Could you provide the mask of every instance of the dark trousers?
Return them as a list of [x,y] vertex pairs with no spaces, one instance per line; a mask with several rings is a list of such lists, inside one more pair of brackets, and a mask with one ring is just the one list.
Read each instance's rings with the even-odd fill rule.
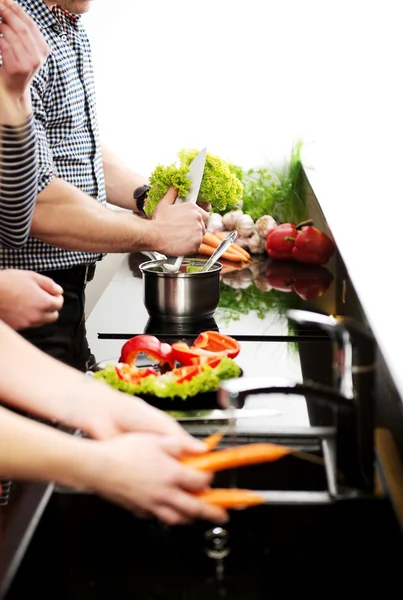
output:
[[37,328],[26,329],[19,332],[24,338],[49,355],[83,372],[87,370],[94,365],[96,361],[90,350],[86,337],[85,320],[85,291],[86,283],[92,279],[96,268],[92,265],[89,269],[82,267],[76,267],[71,269],[43,272],[42,274],[51,278],[63,288],[64,304],[59,313],[59,318],[55,323],[47,324]]

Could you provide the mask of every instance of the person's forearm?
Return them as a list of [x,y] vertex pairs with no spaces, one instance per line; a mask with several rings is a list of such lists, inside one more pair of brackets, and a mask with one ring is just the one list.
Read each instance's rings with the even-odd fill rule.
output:
[[25,245],[29,236],[30,227],[38,188],[36,134],[32,115],[21,125],[6,125],[0,126],[0,244],[13,248],[19,248]]
[[104,252],[108,253],[131,252],[155,250],[159,244],[158,235],[153,223],[124,211],[117,211],[109,209],[99,203],[64,180],[55,178],[37,197],[31,228],[31,236],[38,238],[47,243],[68,250],[91,252]]
[[0,407],[0,478],[35,481],[54,482],[80,490],[87,489],[88,484],[86,469],[92,442],[75,437],[17,415],[5,409]]
[[29,92],[18,97],[14,97],[0,85],[0,125],[8,125],[17,126],[23,124],[30,115],[32,110]]
[[[0,321],[0,362],[3,375],[0,379],[0,402],[21,410],[56,421],[70,424],[78,427],[84,425],[80,421],[80,401],[85,405],[84,396],[96,396],[96,389],[92,391],[93,384],[97,387],[99,382],[91,381],[86,386],[86,381],[90,377],[54,359],[38,349]],[[33,381],[35,385],[28,383]]]
[[[8,406],[89,432],[94,415],[102,415],[115,400],[119,401],[121,395],[88,376],[52,358],[28,342],[0,320],[0,362],[3,374],[8,374],[0,378],[0,402]],[[35,381],[35,385],[29,384]]]
[[130,169],[107,147],[102,145],[102,155],[105,178],[107,201],[111,204],[126,209],[135,210],[136,206],[133,197],[133,193],[136,188],[148,183],[147,180],[142,176],[134,172]]

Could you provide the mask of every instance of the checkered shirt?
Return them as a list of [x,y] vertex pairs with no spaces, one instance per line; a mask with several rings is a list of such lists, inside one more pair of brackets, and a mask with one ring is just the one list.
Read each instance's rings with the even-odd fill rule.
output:
[[[39,182],[38,194],[56,177],[64,179],[102,204],[106,204],[106,196],[100,143],[95,104],[95,88],[89,41],[78,16],[72,15],[59,6],[49,9],[42,0],[17,0],[40,27],[50,47],[51,54],[34,79],[31,90],[38,144]],[[103,254],[67,251],[49,245],[31,236],[22,248],[8,248],[0,245],[0,267],[29,269],[40,271],[69,268],[93,263],[102,258]]]

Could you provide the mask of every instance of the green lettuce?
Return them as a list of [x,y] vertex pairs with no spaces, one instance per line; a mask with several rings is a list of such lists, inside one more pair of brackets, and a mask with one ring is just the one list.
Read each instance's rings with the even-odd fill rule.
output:
[[195,396],[200,393],[214,391],[220,387],[221,380],[235,378],[240,376],[241,371],[238,365],[230,358],[224,357],[216,367],[212,368],[206,365],[203,371],[195,376],[191,380],[178,383],[174,380],[174,376],[170,372],[157,376],[150,376],[143,378],[139,384],[133,384],[122,380],[118,377],[114,364],[109,364],[103,369],[93,374],[95,378],[120,391],[133,395],[152,395],[161,398],[179,398],[184,399]]
[[[198,200],[210,203],[216,210],[221,211],[235,206],[241,198],[243,193],[243,185],[228,164],[217,156],[207,153],[204,173],[199,193]],[[197,149],[181,149],[177,155],[180,161],[179,167],[174,164],[168,166],[158,165],[149,178],[151,187],[144,208],[147,215],[152,215],[158,203],[165,194],[170,186],[174,186],[178,191],[178,196],[185,197],[191,185],[186,175],[189,171],[189,165],[199,152]]]

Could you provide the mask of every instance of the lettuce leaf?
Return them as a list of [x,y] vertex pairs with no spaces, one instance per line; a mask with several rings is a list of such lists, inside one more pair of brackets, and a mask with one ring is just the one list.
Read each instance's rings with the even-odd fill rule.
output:
[[198,374],[190,380],[179,383],[176,382],[171,372],[166,373],[162,375],[145,377],[140,383],[135,385],[122,380],[118,377],[114,364],[107,365],[104,369],[94,373],[94,378],[105,383],[118,390],[133,395],[141,395],[146,394],[155,396],[161,398],[180,398],[184,400],[189,397],[193,397],[200,393],[214,391],[220,387],[221,380],[235,378],[240,376],[241,371],[238,365],[230,358],[224,357],[216,367],[212,368],[206,365],[202,373]]

